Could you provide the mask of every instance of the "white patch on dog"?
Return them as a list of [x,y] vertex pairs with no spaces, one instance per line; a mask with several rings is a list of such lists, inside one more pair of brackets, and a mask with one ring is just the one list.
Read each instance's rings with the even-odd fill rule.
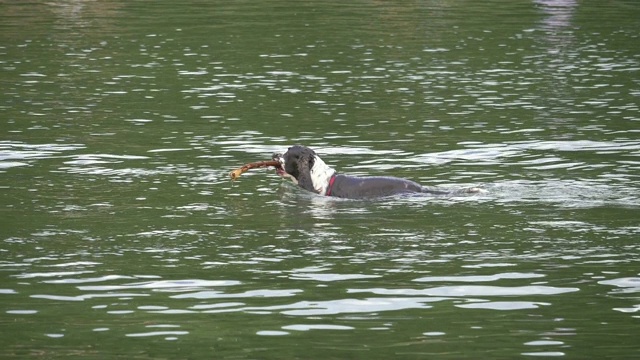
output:
[[310,177],[312,181],[313,186],[317,193],[324,196],[327,191],[331,177],[335,174],[335,170],[327,165],[320,157],[316,156],[314,158],[314,163],[313,167],[310,171]]

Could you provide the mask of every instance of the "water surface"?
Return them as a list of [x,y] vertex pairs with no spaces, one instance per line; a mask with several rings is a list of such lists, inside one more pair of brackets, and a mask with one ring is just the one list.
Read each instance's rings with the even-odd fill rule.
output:
[[[587,3],[569,0],[505,1],[430,1],[395,4],[375,2],[196,2],[91,1],[5,2],[0,5],[0,133],[0,279],[1,354],[3,358],[121,357],[154,358],[630,358],[638,356],[639,175],[640,7],[633,1]],[[396,175],[441,188],[483,187],[483,194],[448,197],[402,197],[357,201],[317,197],[280,180],[272,171],[255,170],[230,183],[228,171],[247,162],[263,160],[295,143],[311,146],[339,171],[359,175]]]

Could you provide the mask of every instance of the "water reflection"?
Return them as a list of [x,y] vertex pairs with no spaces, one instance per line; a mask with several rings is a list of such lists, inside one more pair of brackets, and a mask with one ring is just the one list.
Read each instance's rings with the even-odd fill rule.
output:
[[558,33],[572,26],[572,20],[578,4],[576,0],[534,0],[534,3],[538,5],[540,9],[546,14],[541,27],[548,35],[550,40],[554,41],[559,45],[562,41],[562,35],[559,35]]

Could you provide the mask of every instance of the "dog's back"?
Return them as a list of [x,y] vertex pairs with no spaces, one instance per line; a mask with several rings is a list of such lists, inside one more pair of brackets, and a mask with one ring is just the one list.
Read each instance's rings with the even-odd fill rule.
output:
[[413,193],[445,194],[447,192],[428,189],[415,182],[405,179],[394,177],[377,177],[360,177],[338,174],[335,177],[331,190],[330,196],[345,198],[369,198],[389,196],[400,194]]

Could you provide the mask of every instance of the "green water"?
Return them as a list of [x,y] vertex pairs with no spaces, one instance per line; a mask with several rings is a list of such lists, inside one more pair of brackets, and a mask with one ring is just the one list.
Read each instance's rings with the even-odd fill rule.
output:
[[[450,359],[515,358],[628,359],[640,356],[639,188],[640,4],[635,1],[535,1],[311,2],[293,1],[227,2],[189,1],[4,1],[0,9],[0,358],[197,358],[284,359],[411,358]],[[247,162],[263,160],[293,144],[309,145],[340,172],[361,175],[395,175],[440,188],[483,187],[483,194],[448,198],[404,197],[367,201],[349,201],[315,196],[282,181],[273,171],[253,170],[231,184],[227,172]]]

